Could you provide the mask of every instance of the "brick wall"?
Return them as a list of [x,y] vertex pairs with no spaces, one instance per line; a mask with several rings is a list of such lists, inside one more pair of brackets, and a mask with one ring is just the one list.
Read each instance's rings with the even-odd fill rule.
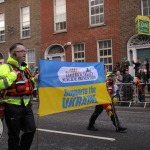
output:
[[[43,55],[41,52],[41,28],[40,15],[41,17],[40,8],[40,0],[14,0],[16,1],[11,0],[7,0],[3,3],[0,3],[0,13],[4,13],[5,15],[5,25],[6,33],[5,31],[6,36],[5,40],[7,40],[3,43],[0,43],[0,54],[1,52],[4,57],[5,61],[5,63],[8,56],[8,50],[12,43],[19,42],[23,43],[26,47],[27,49],[31,49],[35,48],[36,50],[36,58],[43,57]],[[20,7],[30,6],[31,21],[30,26],[31,24],[31,38],[25,39],[21,39],[20,36]],[[13,26],[13,32],[12,34],[7,31],[7,26]]]
[[123,57],[127,55],[126,51],[127,53],[127,43],[130,38],[134,35],[136,34],[136,30],[135,19],[137,15],[141,15],[141,0],[121,0],[120,7],[121,13],[120,17],[121,16],[120,20],[121,24],[121,36],[120,34],[121,40],[121,57],[123,58],[125,58]]
[[[104,6],[105,16],[105,25],[97,27],[92,27],[94,28],[89,27],[89,5],[88,0],[76,0],[74,1],[66,0],[67,14],[67,32],[56,34],[54,34],[54,18],[53,1],[45,0],[40,2],[43,4],[41,8],[42,12],[42,50],[45,51],[47,47],[51,45],[52,44],[59,44],[64,45],[64,43],[68,42],[72,42],[72,44],[76,43],[83,42],[85,43],[86,59],[86,61],[98,61],[97,58],[97,41],[99,40],[112,39],[113,47],[113,57],[115,63],[116,59],[116,58],[120,58],[120,24],[119,9],[120,5],[119,4],[119,0],[115,0],[111,1],[109,0],[105,0]],[[66,58],[67,62],[72,60],[71,47],[67,47],[66,52]]]

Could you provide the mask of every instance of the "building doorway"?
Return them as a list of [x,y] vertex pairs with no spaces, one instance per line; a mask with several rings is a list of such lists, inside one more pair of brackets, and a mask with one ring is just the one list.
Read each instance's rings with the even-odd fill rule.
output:
[[133,59],[135,62],[136,60],[136,58],[139,57],[141,61],[141,62],[145,62],[143,61],[147,58],[150,58],[150,36],[146,35],[135,35],[131,37],[128,42],[127,47],[127,51],[128,59],[131,63]]
[[65,55],[64,48],[60,45],[53,45],[49,47],[48,47],[46,51],[45,52],[45,59],[52,60],[65,61]]
[[142,63],[146,60],[150,60],[150,48],[145,48],[141,49],[137,49],[137,57],[139,57]]
[[145,60],[146,59],[148,60],[149,58],[149,64],[150,62],[150,36],[146,35],[135,35],[133,36],[129,39],[129,40],[127,44],[127,57],[130,63],[130,69],[129,67],[130,71],[129,69],[130,74],[134,76],[135,72],[134,74],[135,69],[134,71],[134,64],[133,66],[132,61],[133,59],[136,63],[137,57],[139,57],[142,64]]

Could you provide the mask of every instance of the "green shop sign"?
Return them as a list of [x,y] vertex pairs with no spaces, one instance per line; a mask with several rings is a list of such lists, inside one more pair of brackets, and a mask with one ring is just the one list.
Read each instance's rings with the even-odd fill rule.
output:
[[150,19],[148,17],[144,16],[140,16],[138,15],[135,20],[136,26],[136,30],[137,34],[141,34],[150,35]]

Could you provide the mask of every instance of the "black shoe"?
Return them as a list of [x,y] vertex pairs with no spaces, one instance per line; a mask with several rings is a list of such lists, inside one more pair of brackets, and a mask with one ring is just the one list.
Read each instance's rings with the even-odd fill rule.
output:
[[127,130],[127,128],[120,127],[119,126],[117,130],[116,128],[116,132],[121,132]]
[[98,128],[96,128],[93,126],[89,126],[88,125],[87,130],[96,131],[98,131]]

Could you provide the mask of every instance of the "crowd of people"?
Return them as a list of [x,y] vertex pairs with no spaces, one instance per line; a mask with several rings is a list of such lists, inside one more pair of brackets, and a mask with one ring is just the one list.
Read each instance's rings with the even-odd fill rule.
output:
[[[134,66],[135,71],[135,75],[133,76],[132,77],[129,73],[129,68],[130,64],[129,61],[126,61],[121,64],[118,61],[116,64],[113,70],[114,78],[114,88],[115,92],[118,97],[119,100],[125,101],[129,101],[133,100],[133,92],[132,85],[134,84],[136,87],[136,91],[138,95],[138,98],[140,102],[145,102],[145,90],[147,87],[147,91],[150,92],[150,77],[149,60],[147,59],[142,63],[140,62],[140,58],[137,58],[136,62],[132,61],[132,62]],[[123,94],[122,99],[120,98],[119,91],[122,90]]]

